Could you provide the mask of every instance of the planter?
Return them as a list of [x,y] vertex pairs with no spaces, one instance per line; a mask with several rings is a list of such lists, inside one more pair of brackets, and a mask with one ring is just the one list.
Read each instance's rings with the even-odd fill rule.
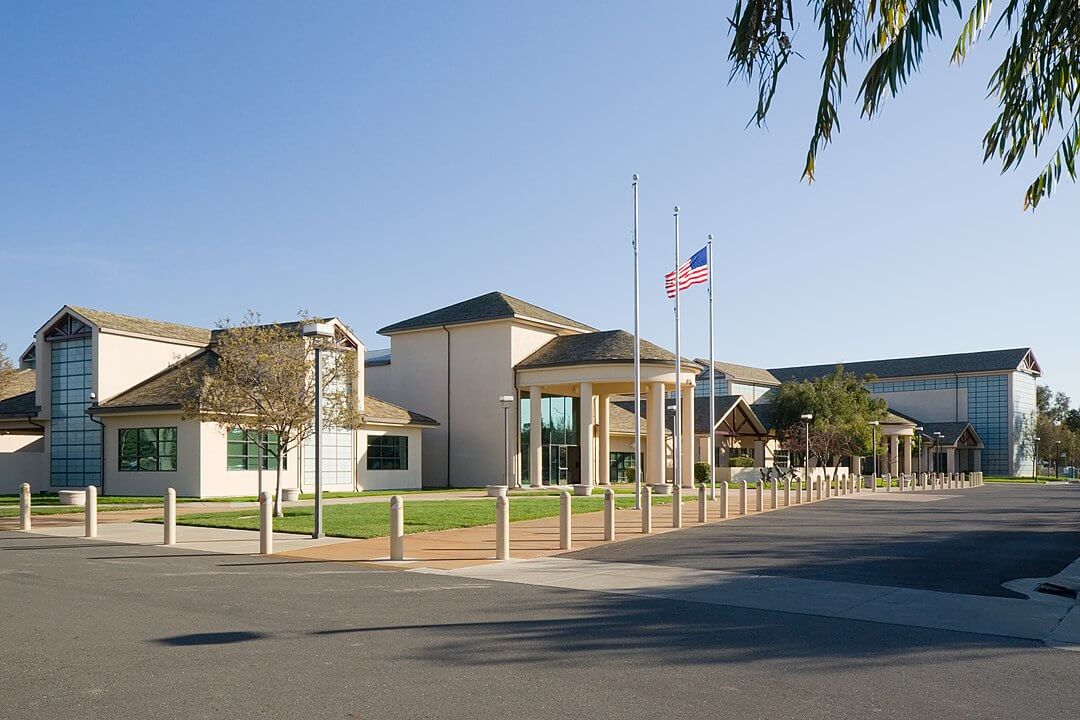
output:
[[506,497],[508,488],[506,485],[486,485],[487,495],[490,497]]
[[649,485],[653,495],[671,496],[673,491],[671,484],[663,483]]
[[581,484],[573,485],[573,494],[576,496],[590,496],[592,492],[594,486]]
[[299,488],[282,488],[282,500],[285,502],[291,502],[299,500],[300,491]]
[[58,492],[59,501],[61,505],[78,506],[85,506],[85,490],[62,490]]

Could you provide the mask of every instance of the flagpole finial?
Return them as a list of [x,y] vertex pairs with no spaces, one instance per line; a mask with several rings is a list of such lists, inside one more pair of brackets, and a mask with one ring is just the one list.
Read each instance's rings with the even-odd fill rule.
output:
[[678,205],[674,206],[674,214],[679,214],[680,210]]
[[634,173],[632,177],[633,182],[635,182],[635,183],[639,181],[639,175],[636,173]]
[[707,240],[711,243],[713,239],[713,235],[712,234],[708,234],[707,236]]

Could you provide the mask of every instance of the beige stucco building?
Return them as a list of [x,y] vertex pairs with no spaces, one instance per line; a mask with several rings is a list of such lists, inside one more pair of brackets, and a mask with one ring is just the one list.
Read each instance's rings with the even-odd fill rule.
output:
[[[122,495],[160,495],[170,486],[181,496],[213,497],[255,494],[262,487],[272,489],[278,460],[265,446],[273,447],[273,437],[256,442],[242,432],[182,416],[181,401],[191,390],[185,379],[214,362],[215,333],[209,330],[66,305],[39,328],[32,345],[21,357],[17,382],[0,397],[0,492],[13,492],[26,481],[36,493],[98,485],[103,493]],[[420,487],[423,470],[423,431],[437,426],[434,420],[366,393],[362,360],[349,380],[363,422],[356,430],[325,429],[323,436],[322,475],[327,491]],[[310,491],[313,485],[314,459],[311,439],[282,455],[283,487]],[[365,347],[341,321],[329,319],[337,344],[363,358]]]

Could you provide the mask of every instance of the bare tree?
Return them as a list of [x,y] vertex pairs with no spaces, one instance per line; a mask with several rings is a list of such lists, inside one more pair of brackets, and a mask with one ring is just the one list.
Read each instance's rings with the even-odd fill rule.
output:
[[306,338],[300,333],[304,322],[284,324],[262,324],[258,314],[250,311],[238,326],[223,320],[208,352],[212,353],[210,360],[201,366],[192,365],[184,382],[195,389],[183,404],[184,417],[219,424],[225,432],[238,430],[260,449],[259,468],[263,464],[262,453],[276,459],[275,516],[282,517],[282,458],[314,434],[314,408],[317,390],[315,380],[315,348],[322,349],[323,426],[354,430],[360,423],[354,380],[358,370],[357,352],[336,339]]
[[0,341],[0,398],[5,397],[7,391],[12,384],[18,371],[11,361],[7,356],[7,348],[5,344]]

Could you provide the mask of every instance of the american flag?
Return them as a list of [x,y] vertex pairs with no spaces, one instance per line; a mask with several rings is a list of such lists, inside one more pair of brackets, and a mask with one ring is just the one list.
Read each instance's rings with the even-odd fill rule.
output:
[[[694,285],[708,282],[709,276],[708,254],[707,247],[703,247],[678,268],[678,291],[682,291]],[[667,297],[674,298],[676,293],[675,280],[677,274],[673,271],[665,275],[665,286]]]

